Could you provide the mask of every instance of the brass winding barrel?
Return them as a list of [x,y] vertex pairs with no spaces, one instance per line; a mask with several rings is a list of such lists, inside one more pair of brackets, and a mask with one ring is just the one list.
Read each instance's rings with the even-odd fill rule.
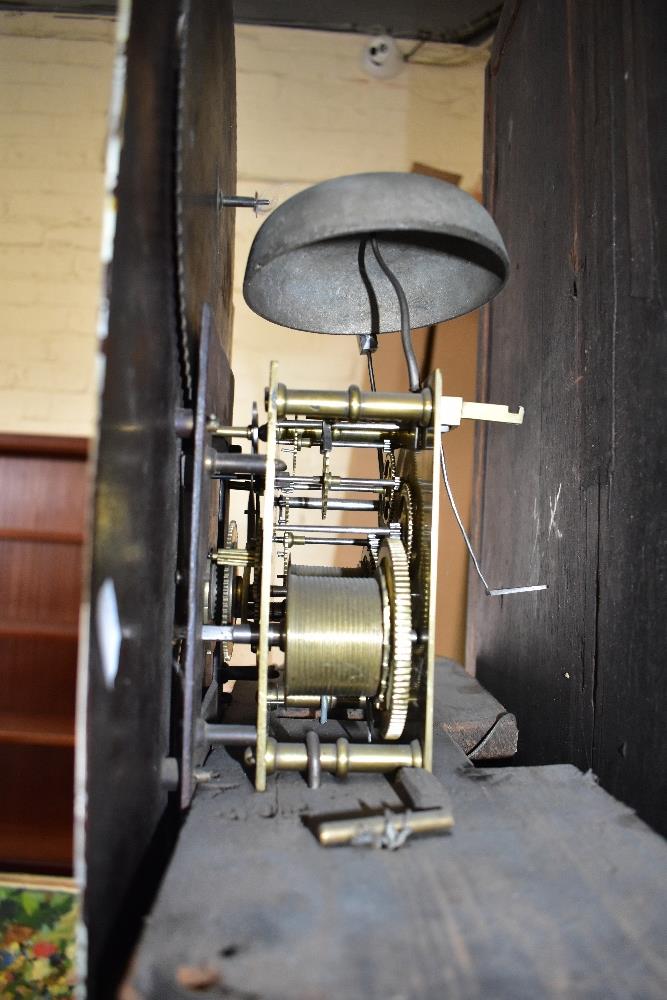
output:
[[347,567],[325,566],[298,564],[290,564],[290,574],[302,576],[339,577],[359,577],[363,574],[360,567]]
[[354,576],[322,575],[320,567],[291,567],[288,576],[285,651],[285,688],[288,695],[335,695],[341,697],[374,696],[379,689],[382,666],[383,644],[383,617],[380,585],[374,576]]

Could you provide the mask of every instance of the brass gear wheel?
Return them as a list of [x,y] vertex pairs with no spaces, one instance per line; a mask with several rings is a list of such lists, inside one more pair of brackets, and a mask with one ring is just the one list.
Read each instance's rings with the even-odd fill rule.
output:
[[[224,565],[222,575],[221,598],[221,624],[233,624],[234,595],[236,576],[236,570],[234,566]],[[235,521],[230,521],[227,530],[225,538],[225,548],[238,548],[238,529]],[[234,644],[232,640],[222,640],[221,645],[221,651],[224,662],[229,663],[232,657]]]
[[252,601],[255,611],[259,608],[262,559],[262,541],[263,523],[260,517],[256,535],[253,543],[248,545],[248,549],[252,553],[251,564],[245,568],[243,579],[243,591],[242,620],[246,621],[249,616],[248,602]]
[[397,522],[400,526],[400,532],[409,562],[412,562],[414,552],[415,534],[415,506],[411,488],[406,482],[402,482],[400,487],[395,494],[391,508],[391,522]]
[[[381,498],[381,510],[383,523],[388,523],[391,519],[391,512],[392,504],[396,490],[396,487],[386,487]],[[397,471],[395,456],[393,452],[388,452],[384,458],[382,478],[395,480]]]
[[383,697],[381,731],[382,738],[390,741],[399,739],[403,732],[407,717],[410,696],[412,665],[412,640],[411,590],[408,559],[402,542],[397,538],[383,538],[379,548],[377,565],[381,580],[382,591],[386,594],[389,611],[390,636],[389,645],[389,655],[386,661],[387,670],[380,686]]

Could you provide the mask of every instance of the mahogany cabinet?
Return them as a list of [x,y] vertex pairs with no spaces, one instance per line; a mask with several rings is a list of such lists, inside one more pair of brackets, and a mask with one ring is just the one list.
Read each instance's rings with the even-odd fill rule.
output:
[[65,871],[71,869],[74,747],[74,720],[78,627],[87,476],[87,441],[79,439],[0,434],[0,868]]

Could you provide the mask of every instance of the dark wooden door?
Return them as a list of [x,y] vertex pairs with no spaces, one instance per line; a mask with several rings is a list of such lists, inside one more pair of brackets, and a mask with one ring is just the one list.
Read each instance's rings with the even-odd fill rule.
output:
[[481,331],[481,391],[488,400],[526,405],[526,421],[518,431],[494,426],[479,434],[475,533],[492,586],[547,582],[547,593],[491,600],[471,578],[468,665],[519,720],[519,758],[523,763],[570,762],[595,771],[603,785],[663,831],[667,828],[667,753],[663,727],[666,713],[664,415],[667,276],[667,63],[664,58],[667,17],[663,0],[507,0],[488,69],[485,168],[486,200],[507,243],[513,269],[509,285],[489,309]]

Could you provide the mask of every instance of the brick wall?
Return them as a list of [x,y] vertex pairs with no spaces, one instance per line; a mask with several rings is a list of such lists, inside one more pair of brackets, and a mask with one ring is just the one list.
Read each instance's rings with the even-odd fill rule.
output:
[[[361,69],[362,37],[358,35],[238,26],[236,33],[238,125],[238,189],[243,194],[259,190],[277,204],[311,183],[348,173],[379,170],[409,171],[415,162],[461,175],[463,188],[478,191],[481,174],[485,52],[446,45],[428,45],[425,57],[439,55],[448,65],[407,65],[399,75],[389,80],[372,79]],[[243,302],[241,288],[248,250],[260,222],[249,212],[237,212],[237,239],[235,269],[235,325],[233,361],[237,378],[236,417],[245,420],[251,403],[266,378],[269,359],[281,359],[281,380],[289,384],[324,388],[365,382],[365,362],[360,362],[354,338],[322,337],[287,331],[254,315]]]
[[[87,436],[93,433],[96,404],[93,360],[100,272],[99,255],[106,114],[113,53],[113,23],[109,20],[0,12],[0,428],[0,432]],[[361,36],[266,28],[237,28],[238,157],[239,193],[262,192],[278,203],[305,186],[335,175],[368,170],[409,170],[415,162],[462,175],[462,187],[474,191],[480,183],[485,52],[449,46],[427,46],[419,57],[434,55],[445,65],[408,65],[394,80],[372,80],[361,70]],[[261,219],[241,210],[237,214],[233,364],[236,376],[236,422],[247,421],[253,399],[261,400],[271,358],[281,361],[281,379],[290,385],[338,388],[353,383],[365,385],[366,375],[353,338],[316,337],[279,328],[252,314],[243,301],[241,287],[247,252]],[[451,375],[446,391],[467,396],[475,361],[475,337],[442,334],[437,359]],[[453,558],[445,599],[458,623],[456,642],[444,639],[439,651],[456,655],[461,651],[466,559],[459,538],[448,527],[442,543]],[[470,482],[471,446],[449,458],[453,482]],[[400,359],[395,370],[381,364],[383,388],[401,387],[404,377]]]
[[99,236],[106,112],[112,53],[113,25],[109,20],[4,13],[0,15],[0,307],[0,431],[83,436],[91,434],[95,404],[94,336],[99,278]]
[[[110,19],[0,13],[0,419],[0,431],[84,435],[92,432],[95,406],[94,335],[98,289],[102,175],[108,94],[113,51],[113,25]],[[259,189],[278,201],[316,180],[358,170],[408,169],[415,160],[462,174],[464,187],[475,187],[480,173],[484,54],[439,45],[438,49],[451,55],[449,66],[408,66],[394,81],[371,80],[360,68],[360,36],[240,26],[237,35],[239,151],[239,191]],[[240,292],[246,253],[258,223],[250,213],[239,213],[236,264],[236,333],[233,359],[238,372],[238,410],[245,413],[272,356],[282,357],[286,378],[311,377],[312,338],[279,330],[248,312]],[[342,382],[362,377],[354,352],[326,339],[316,345],[321,373]]]

